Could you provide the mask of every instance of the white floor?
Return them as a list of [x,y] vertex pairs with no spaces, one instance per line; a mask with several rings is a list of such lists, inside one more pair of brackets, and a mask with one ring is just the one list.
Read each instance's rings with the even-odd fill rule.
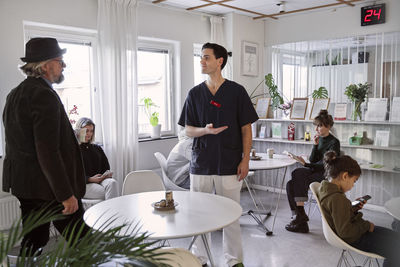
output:
[[[336,266],[340,255],[341,251],[329,245],[325,240],[322,231],[322,226],[319,212],[317,207],[309,221],[310,233],[306,234],[287,232],[284,227],[290,220],[290,212],[286,198],[286,195],[282,195],[280,201],[279,208],[274,231],[272,236],[266,236],[257,226],[256,222],[248,215],[242,216],[240,219],[244,252],[244,266],[249,267],[307,267],[311,266],[316,267],[321,267]],[[212,234],[212,251],[215,262],[217,266],[226,266],[222,254],[222,234],[220,230]],[[363,212],[365,218],[380,226],[389,227],[392,221],[391,215],[384,213],[366,210]],[[241,203],[244,211],[254,208],[247,190],[242,192]],[[257,191],[259,196],[263,198],[264,203],[267,203],[271,200],[276,201],[277,194],[263,191]],[[186,247],[190,244],[190,239],[170,240],[171,246]],[[265,222],[268,227],[272,226],[273,216]],[[355,258],[358,263],[362,263],[364,258],[356,255]],[[311,209],[312,213],[315,204],[314,203]]]

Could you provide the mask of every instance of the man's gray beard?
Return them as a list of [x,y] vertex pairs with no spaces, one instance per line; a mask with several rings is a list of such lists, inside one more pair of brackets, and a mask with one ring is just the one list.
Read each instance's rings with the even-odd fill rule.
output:
[[54,83],[59,84],[63,82],[64,80],[64,75],[62,74],[61,73],[58,79],[54,81]]

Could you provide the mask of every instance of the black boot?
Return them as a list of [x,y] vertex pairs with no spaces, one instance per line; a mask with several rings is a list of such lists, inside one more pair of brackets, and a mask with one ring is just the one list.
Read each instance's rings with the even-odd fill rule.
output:
[[306,213],[305,214],[304,206],[296,206],[296,216],[290,223],[285,226],[285,229],[292,232],[298,232],[307,233],[310,231],[309,230],[307,222],[309,219]]
[[306,213],[305,214],[304,206],[296,206],[296,216],[290,223],[290,224],[294,225],[309,221],[309,219]]
[[287,224],[285,227],[285,229],[291,232],[306,233],[310,232],[309,231],[308,223],[306,222],[301,222],[303,223],[295,224]]

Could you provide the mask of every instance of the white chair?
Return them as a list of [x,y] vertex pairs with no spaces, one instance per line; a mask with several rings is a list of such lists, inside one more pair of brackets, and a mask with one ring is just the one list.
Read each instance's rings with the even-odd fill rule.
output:
[[122,195],[132,194],[136,193],[154,191],[161,191],[166,190],[163,183],[161,177],[154,172],[150,170],[142,170],[140,171],[133,171],[126,175],[123,185],[122,190]]
[[310,184],[310,188],[316,201],[319,208],[321,214],[323,231],[325,238],[329,244],[342,250],[341,256],[339,259],[337,266],[342,266],[342,264],[345,266],[351,266],[347,257],[347,253],[351,258],[355,265],[356,264],[354,259],[350,253],[350,250],[367,257],[364,262],[362,266],[372,266],[374,258],[378,266],[380,266],[378,259],[384,259],[384,257],[376,254],[363,251],[356,248],[352,246],[345,242],[339,237],[336,234],[331,228],[327,222],[325,216],[322,211],[320,202],[317,196],[317,191],[319,190],[320,184],[319,182],[314,182]]
[[167,165],[165,156],[159,152],[155,152],[154,155],[156,158],[161,168],[163,181],[164,185],[167,190],[180,191],[186,191],[188,190],[177,185],[168,177],[166,173],[167,169]]
[[200,267],[202,266],[200,262],[197,257],[187,250],[182,248],[160,248],[162,249],[155,251],[158,252],[165,252],[170,253],[172,254],[163,255],[157,258],[161,258],[163,259],[157,262],[159,263],[167,264],[173,267],[181,267],[185,266],[196,267]]

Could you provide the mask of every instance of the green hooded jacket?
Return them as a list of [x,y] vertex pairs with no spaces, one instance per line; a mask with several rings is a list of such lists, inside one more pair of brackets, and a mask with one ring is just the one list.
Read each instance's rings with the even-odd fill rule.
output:
[[368,231],[370,227],[370,222],[362,219],[363,214],[360,212],[354,212],[352,208],[351,202],[337,185],[324,180],[321,185],[317,193],[318,199],[320,200],[322,211],[328,223],[333,230],[341,239],[350,244],[355,242],[360,239],[362,235]]

